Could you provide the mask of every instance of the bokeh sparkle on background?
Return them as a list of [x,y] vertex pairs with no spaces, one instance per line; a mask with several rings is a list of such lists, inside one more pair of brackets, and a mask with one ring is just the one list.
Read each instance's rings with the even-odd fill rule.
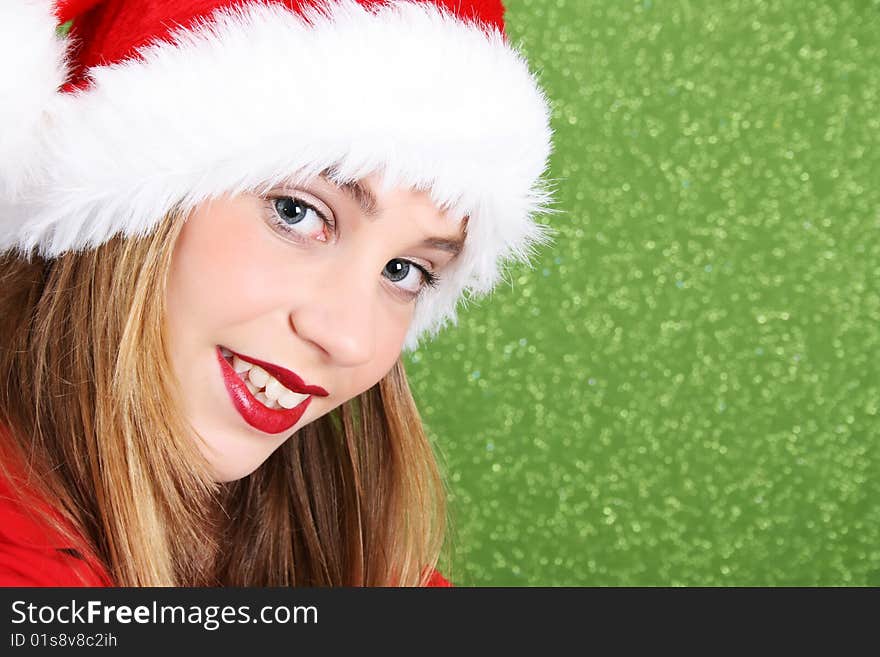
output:
[[554,104],[555,149],[550,175],[556,181],[560,214],[543,219],[558,231],[554,247],[542,250],[533,268],[515,267],[494,296],[463,309],[458,327],[448,329],[405,361],[415,396],[448,473],[453,531],[444,569],[460,585],[880,585],[880,376],[880,37],[880,0],[684,1],[508,0],[510,38],[523,48]]

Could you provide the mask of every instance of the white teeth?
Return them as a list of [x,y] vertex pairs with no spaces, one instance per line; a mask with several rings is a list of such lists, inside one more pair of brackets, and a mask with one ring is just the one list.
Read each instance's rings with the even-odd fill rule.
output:
[[269,399],[263,392],[258,392],[255,396],[256,399],[265,406],[270,409],[278,409],[280,408],[277,403],[277,401]]
[[253,367],[253,365],[243,360],[236,355],[233,358],[233,369],[238,373],[246,372]]
[[252,395],[264,405],[271,409],[292,409],[304,401],[310,395],[294,392],[288,389],[264,369],[243,360],[237,356],[233,356],[233,367],[242,379]]
[[282,384],[272,377],[271,376],[266,384],[265,391],[266,396],[271,400],[277,400],[287,389]]
[[249,373],[250,380],[259,388],[261,388],[266,385],[270,377],[267,371],[258,366],[252,366]]
[[280,395],[277,401],[280,406],[286,409],[291,409],[298,405],[310,395],[297,393],[284,389],[284,393]]
[[224,347],[221,347],[221,353],[224,357],[228,358],[228,357],[232,356],[232,352],[228,349]]

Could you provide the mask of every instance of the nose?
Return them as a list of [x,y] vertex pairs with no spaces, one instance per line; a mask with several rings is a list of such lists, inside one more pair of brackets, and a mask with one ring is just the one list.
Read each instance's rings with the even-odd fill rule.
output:
[[374,357],[376,344],[376,276],[367,274],[365,265],[350,261],[347,266],[333,268],[329,271],[320,271],[308,284],[309,292],[290,313],[291,328],[303,340],[310,343],[335,364],[345,367],[353,367],[367,363]]

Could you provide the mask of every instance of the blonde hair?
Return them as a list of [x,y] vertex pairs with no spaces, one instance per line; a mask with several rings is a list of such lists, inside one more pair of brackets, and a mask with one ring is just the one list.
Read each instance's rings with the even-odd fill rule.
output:
[[165,334],[165,288],[173,249],[186,216],[174,211],[150,235],[140,238],[115,238],[93,250],[68,253],[54,260],[26,259],[10,251],[0,257],[0,421],[7,432],[4,449],[27,464],[37,489],[77,531],[78,550],[102,561],[117,586],[251,586],[422,585],[438,559],[445,529],[445,490],[400,360],[376,386],[298,431],[250,476],[224,485],[214,482],[177,403],[179,386],[171,370]]

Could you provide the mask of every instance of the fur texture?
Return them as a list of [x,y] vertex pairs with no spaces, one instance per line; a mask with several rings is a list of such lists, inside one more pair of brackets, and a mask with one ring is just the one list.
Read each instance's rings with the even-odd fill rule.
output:
[[[212,20],[141,50],[141,58],[90,69],[91,85],[83,92],[54,94],[64,70],[58,56],[63,50],[46,25],[16,25],[19,17],[0,16],[0,41],[5,49],[6,32],[19,33],[19,54],[2,61],[35,61],[25,53],[40,51],[40,67],[12,83],[28,91],[2,90],[15,100],[16,109],[2,108],[1,126],[23,125],[24,131],[2,140],[0,248],[53,257],[66,251],[94,247],[118,234],[146,235],[171,207],[190,207],[222,193],[266,189],[284,179],[305,180],[332,166],[342,182],[380,172],[386,184],[427,190],[455,218],[470,216],[465,250],[437,287],[422,295],[404,348],[413,350],[423,334],[435,335],[448,321],[456,322],[456,304],[463,294],[484,295],[498,283],[505,260],[529,261],[535,246],[549,241],[549,228],[532,220],[550,199],[542,179],[551,147],[548,104],[522,58],[500,35],[462,22],[430,3],[398,2],[369,10],[346,0],[300,16],[276,5],[255,4],[216,13]],[[45,10],[46,2],[28,3],[28,11]]]
[[0,194],[2,199],[14,199],[29,180],[37,177],[39,157],[43,150],[41,137],[45,129],[49,111],[66,76],[64,41],[56,35],[56,23],[50,0],[4,0],[0,5],[0,60],[5,64],[0,80]]

